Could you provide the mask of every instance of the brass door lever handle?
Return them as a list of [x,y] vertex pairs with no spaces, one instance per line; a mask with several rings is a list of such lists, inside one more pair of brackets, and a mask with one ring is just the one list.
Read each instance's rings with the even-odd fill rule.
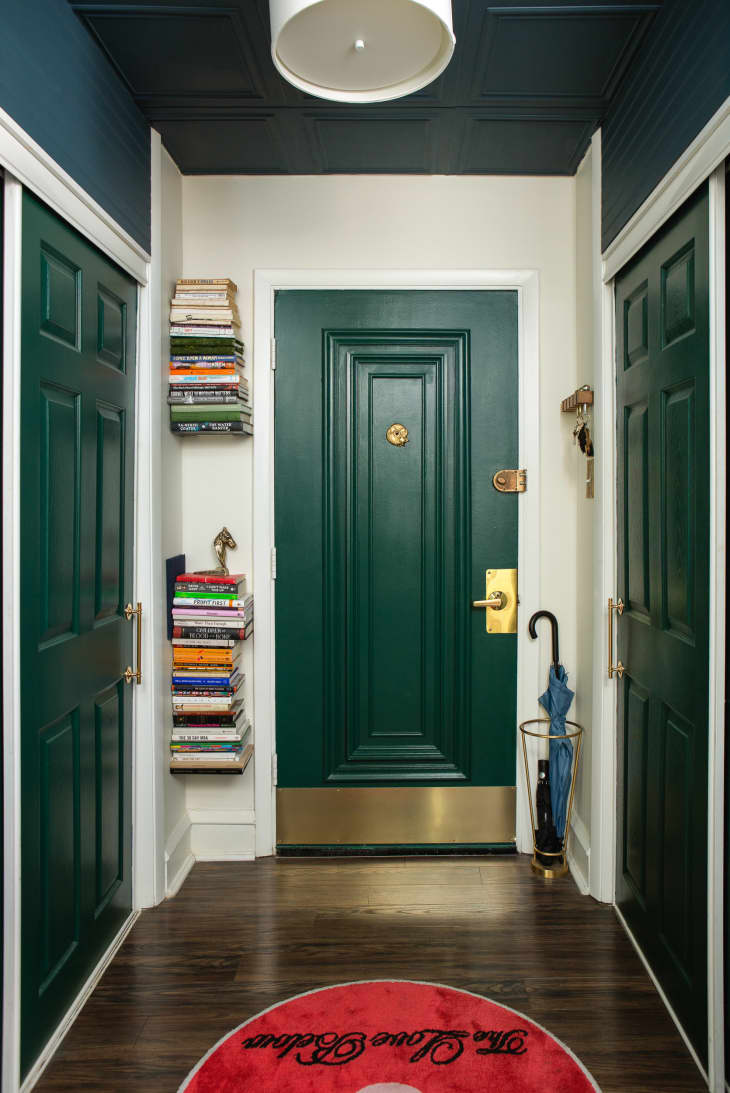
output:
[[472,607],[477,608],[491,608],[497,610],[503,610],[507,603],[507,596],[502,592],[497,590],[491,593],[487,599],[483,600],[477,600],[472,602]]

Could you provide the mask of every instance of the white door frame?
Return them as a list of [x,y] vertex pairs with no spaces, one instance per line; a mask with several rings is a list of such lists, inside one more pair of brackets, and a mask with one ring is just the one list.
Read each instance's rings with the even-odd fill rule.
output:
[[[536,697],[540,692],[541,647],[546,638],[533,641],[527,636],[526,621],[540,606],[540,588],[539,289],[539,278],[536,270],[365,270],[261,269],[254,272],[254,395],[256,407],[256,427],[253,440],[253,586],[256,609],[256,640],[254,644],[254,719],[256,736],[254,783],[257,857],[275,853],[275,704],[274,547],[274,376],[272,368],[272,340],[274,336],[274,294],[278,289],[329,290],[516,290],[518,294],[519,349],[519,466],[528,469],[528,491],[519,496],[519,579],[521,606],[518,633],[517,713],[520,721],[536,716]],[[532,851],[532,838],[521,756],[517,756],[517,842],[519,851]]]
[[616,275],[704,181],[709,180],[710,291],[710,588],[710,621],[708,779],[708,1069],[706,1074],[669,1004],[668,1009],[713,1093],[724,1091],[724,1003],[723,980],[724,759],[726,519],[725,244],[725,160],[730,154],[730,102],[728,98],[603,254],[603,302],[600,422],[602,506],[602,553],[605,563],[600,576],[604,594],[595,620],[594,649],[605,653],[598,661],[597,688],[605,693],[598,722],[609,792],[602,795],[600,825],[606,836],[606,853],[601,855],[597,885],[603,899],[615,899],[617,709],[615,687],[606,679],[605,610],[608,595],[615,596],[617,546],[616,529],[615,361],[614,292]]
[[[162,569],[152,539],[152,522],[158,465],[154,464],[154,431],[159,431],[159,422],[152,417],[160,396],[152,334],[160,330],[159,301],[159,246],[151,256],[4,111],[0,110],[0,165],[4,169],[3,432],[3,593],[4,853],[4,945],[2,1093],[16,1093],[20,1087],[20,758],[20,665],[19,661],[20,579],[20,316],[22,213],[22,188],[26,187],[126,271],[138,284],[136,426],[135,569],[134,597],[151,606]],[[137,910],[164,897],[162,768],[155,761],[154,678],[153,646],[163,622],[147,613],[144,618],[143,686],[135,689],[133,723],[133,831],[145,831],[145,839],[133,839],[133,912],[69,1010],[53,1038],[22,1085],[24,1091],[32,1087],[136,917]],[[159,135],[152,134],[153,196],[156,155],[159,173]]]

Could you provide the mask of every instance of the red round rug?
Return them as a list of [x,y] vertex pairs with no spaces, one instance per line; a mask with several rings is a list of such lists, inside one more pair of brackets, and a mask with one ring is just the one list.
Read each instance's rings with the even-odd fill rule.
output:
[[435,984],[385,980],[344,984],[312,991],[280,1003],[243,1023],[215,1045],[181,1084],[179,1093],[324,1093],[468,1093],[472,1091],[510,1093],[583,1093],[600,1089],[590,1075],[565,1045],[524,1015],[473,993]]

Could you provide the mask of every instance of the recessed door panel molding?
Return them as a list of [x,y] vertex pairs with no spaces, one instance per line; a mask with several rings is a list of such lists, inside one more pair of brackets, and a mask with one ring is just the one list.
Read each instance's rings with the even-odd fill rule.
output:
[[123,577],[124,573],[124,542],[121,533],[125,515],[125,412],[97,402],[96,471],[96,522],[95,526],[96,546],[95,573],[95,621],[99,623],[112,616],[121,616],[124,603]]
[[628,679],[623,685],[625,689],[624,768],[625,789],[623,835],[623,865],[624,875],[633,888],[642,906],[646,906],[647,792],[650,699],[648,692],[632,681]]
[[81,305],[82,275],[81,270],[61,254],[54,251],[48,245],[41,247],[40,254],[41,299],[40,328],[42,333],[78,351],[81,346]]
[[124,682],[120,679],[113,687],[96,698],[94,705],[95,816],[96,854],[94,915],[98,918],[123,880],[124,862],[124,754],[125,750],[124,731]]
[[694,332],[695,314],[695,260],[694,241],[690,241],[661,268],[661,316],[662,346],[666,348],[680,338]]
[[661,394],[662,462],[662,537],[664,546],[662,560],[662,610],[664,627],[690,641],[694,641],[695,621],[695,487],[694,474],[696,414],[695,403],[695,385],[693,381]]
[[627,369],[647,359],[648,353],[648,283],[643,281],[623,303],[623,325],[624,345],[623,368]]
[[127,318],[126,313],[127,304],[103,287],[99,285],[97,300],[97,356],[99,361],[121,371],[125,371]]
[[651,582],[649,544],[650,540],[650,510],[648,460],[649,414],[647,402],[642,402],[624,408],[624,448],[626,455],[624,467],[625,518],[624,531],[624,550],[627,593],[626,608],[646,616],[650,615],[651,593]]
[[80,712],[77,708],[54,723],[40,730],[40,788],[39,811],[40,835],[40,958],[38,995],[42,996],[69,960],[80,942],[81,918],[81,771]]
[[[627,667],[618,690],[620,839],[615,900],[703,1064],[707,1057],[707,812],[710,509],[709,446],[702,427],[709,419],[709,248],[708,187],[704,184],[616,278],[618,490],[618,594],[630,607],[616,620],[617,655]],[[631,322],[631,314],[640,299],[646,312]]]
[[81,466],[80,433],[81,395],[44,382],[40,388],[40,485],[39,540],[40,544],[39,573],[41,585],[39,631],[39,646],[78,634],[79,620]]
[[661,712],[662,724],[662,791],[661,795],[662,861],[660,921],[662,938],[679,974],[691,983],[694,977],[692,936],[697,924],[692,923],[694,878],[696,870],[692,833],[692,795],[695,776],[694,765],[694,729],[688,722],[664,705]]
[[[326,639],[327,676],[331,681],[325,712],[328,780],[428,778],[465,779],[470,775],[463,745],[469,734],[468,672],[469,640],[468,590],[454,586],[452,573],[466,574],[459,546],[464,543],[461,508],[468,490],[462,471],[468,460],[469,435],[464,432],[468,394],[467,332],[453,337],[376,333],[366,335],[353,332],[325,333],[327,365],[325,399],[326,468],[325,475],[328,521],[325,579],[330,626]],[[407,443],[394,446],[387,437],[395,415],[407,430]],[[453,665],[454,678],[443,679],[442,665]]]

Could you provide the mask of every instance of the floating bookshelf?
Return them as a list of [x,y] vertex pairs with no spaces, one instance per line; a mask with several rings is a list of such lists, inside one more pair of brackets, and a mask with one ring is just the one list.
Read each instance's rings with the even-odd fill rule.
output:
[[252,410],[248,381],[245,375],[244,347],[241,338],[240,318],[236,302],[237,286],[228,278],[178,279],[170,310],[170,350],[168,399],[171,431],[181,436],[224,435],[248,437],[253,433]]
[[246,575],[229,573],[225,563],[226,548],[237,544],[224,527],[213,542],[220,566],[215,570],[187,571],[183,554],[167,560],[169,635],[173,649],[171,678],[172,730],[170,745],[170,770],[172,774],[242,775],[253,755],[252,726],[247,715],[243,687],[246,680],[240,662],[242,644],[253,636],[253,596],[245,591]]

